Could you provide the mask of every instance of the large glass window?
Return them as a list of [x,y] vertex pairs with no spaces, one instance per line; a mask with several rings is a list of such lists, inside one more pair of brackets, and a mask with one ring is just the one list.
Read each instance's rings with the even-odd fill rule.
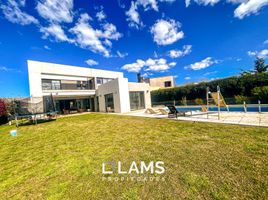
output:
[[105,96],[105,98],[106,112],[114,112],[114,103],[113,94],[112,93],[110,94],[103,95]]
[[111,78],[102,78],[98,77],[97,80],[97,84],[100,85],[104,84],[112,80]]
[[61,85],[59,80],[53,80],[51,81],[52,89],[53,90],[60,90],[61,89]]
[[52,88],[51,81],[49,80],[42,80],[42,90],[51,90]]
[[90,88],[88,86],[88,82],[86,81],[77,81],[77,89],[79,89],[84,90]]
[[54,80],[42,79],[42,90],[60,90],[61,88],[61,81],[59,80]]
[[45,90],[89,90],[94,89],[94,81],[95,80],[91,79],[87,81],[68,80],[56,80],[46,79],[42,79],[42,89]]
[[129,92],[130,100],[130,106],[131,110],[136,110],[143,109],[145,108],[144,93],[143,91],[137,91],[133,92]]

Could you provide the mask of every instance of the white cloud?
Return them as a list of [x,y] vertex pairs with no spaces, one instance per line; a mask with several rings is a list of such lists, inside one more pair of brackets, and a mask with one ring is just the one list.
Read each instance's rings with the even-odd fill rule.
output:
[[218,71],[211,71],[213,72],[208,72],[204,73],[204,76],[207,76],[212,75],[218,73]]
[[123,58],[129,55],[127,54],[129,53],[122,53],[119,51],[116,52],[118,57]]
[[186,77],[183,79],[188,80],[192,79],[190,78],[192,77]]
[[188,7],[190,6],[191,0],[185,0],[185,6]]
[[138,59],[135,63],[129,64],[124,65],[122,68],[123,70],[127,70],[129,72],[136,72],[134,73],[140,72],[143,68],[144,70],[145,71],[162,72],[166,71],[170,69],[170,67],[172,67],[176,65],[176,62],[174,62],[168,63],[167,60],[162,58],[158,59],[152,59],[150,58],[145,61]]
[[247,2],[247,0],[227,0],[228,3],[237,4],[244,3],[242,2]]
[[147,11],[147,10],[152,9],[156,11],[158,11],[158,9],[157,0],[137,0],[137,5],[139,5],[143,6],[144,10]]
[[0,71],[3,71],[6,72],[11,70],[9,68],[0,66]]
[[100,64],[96,61],[92,59],[89,59],[85,61],[89,66],[97,65]]
[[154,53],[154,58],[158,58],[158,54],[155,50]]
[[8,0],[6,4],[4,4],[0,5],[0,7],[2,10],[4,15],[7,20],[13,23],[16,23],[21,25],[38,24],[38,20],[32,16],[26,13],[21,10],[21,7],[25,7],[25,0]]
[[0,66],[0,71],[4,72],[8,72],[11,73],[9,72],[16,73],[20,73],[23,71],[19,70],[16,69],[3,66]]
[[75,41],[73,40],[68,38],[65,33],[61,26],[57,24],[51,24],[47,27],[42,27],[40,28],[40,32],[43,33],[43,38],[46,39],[50,37],[50,36],[54,38],[55,38],[56,41],[63,42],[67,42],[72,43]]
[[160,2],[164,2],[171,3],[175,2],[177,0],[160,0]]
[[[261,8],[268,5],[268,0],[227,0],[227,3],[235,4],[239,4],[237,8],[236,8],[234,12],[234,16],[240,19],[242,19],[246,16],[250,16],[249,15],[258,13]],[[200,5],[208,6],[209,5],[213,6],[219,2],[221,1],[219,0],[185,0],[186,7],[188,7],[190,5],[191,1],[195,1],[194,2]]]
[[124,65],[122,68],[123,70],[127,70],[129,72],[133,72],[137,73],[140,72],[143,67],[144,67],[145,63],[143,60],[138,59],[135,63],[129,64]]
[[44,48],[47,50],[51,50],[51,48],[49,46],[45,45],[44,44]]
[[253,51],[255,52],[251,51],[248,51],[248,55],[250,56],[254,56],[262,58],[267,58],[268,56],[268,49],[264,49],[260,51]]
[[118,32],[117,33],[117,29],[116,26],[110,23],[105,23],[102,28],[103,28],[103,31],[100,30],[96,30],[96,33],[99,38],[104,38],[108,40],[117,40],[121,37],[123,36]]
[[242,19],[246,16],[248,16],[252,14],[256,14],[261,8],[267,5],[268,5],[268,0],[249,0],[242,3],[236,8],[234,12],[234,16],[240,19]]
[[184,45],[183,48],[183,50],[170,50],[168,54],[171,58],[177,58],[185,56],[191,53],[192,45]]
[[100,11],[96,13],[96,18],[99,20],[97,21],[101,21],[105,19],[106,19],[106,15],[102,9],[101,11]]
[[[193,0],[194,2],[200,5],[208,6],[209,5],[213,6],[214,5],[220,1],[221,0]],[[185,0],[186,7],[188,7],[190,5],[191,1],[192,0]]]
[[111,40],[118,40],[121,36],[122,38],[122,34],[119,33],[114,25],[109,23],[105,23],[102,27],[103,30],[94,29],[88,22],[91,19],[88,14],[82,14],[81,13],[80,18],[74,27],[70,29],[70,32],[76,35],[76,44],[83,48],[89,49],[93,52],[102,53],[105,57],[109,57],[110,55],[108,47],[112,46]]
[[148,77],[153,75],[153,73],[146,72],[141,75],[145,78],[149,78]]
[[50,21],[51,22],[56,22],[60,23],[61,22],[65,22],[69,23],[73,21],[73,11],[72,13],[73,5],[73,0],[60,0],[62,1],[56,0],[41,0],[37,3],[37,7],[36,8],[40,16]]
[[131,3],[131,7],[130,8],[126,13],[127,17],[127,21],[129,21],[129,26],[132,27],[137,28],[138,30],[138,28],[143,26],[143,23],[141,22],[139,13],[137,11],[137,5],[136,3],[132,1]]
[[135,1],[131,1],[131,5],[128,11],[126,11],[127,21],[129,22],[129,26],[138,29],[144,27],[144,25],[140,18],[140,15],[138,11],[139,8],[142,7],[144,11],[153,10],[157,12],[158,12],[159,8],[158,7],[158,1],[163,2],[172,3],[176,0],[139,0]]
[[171,66],[176,66],[177,63],[176,62],[172,62],[168,64]]
[[268,39],[264,41],[263,44],[268,44]]
[[184,35],[183,31],[179,31],[181,24],[178,22],[173,21],[175,20],[166,20],[160,19],[162,20],[158,20],[151,28],[151,32],[153,36],[154,41],[159,45],[168,45],[173,43],[183,38],[184,36]]
[[211,65],[216,64],[219,62],[216,60],[214,60],[210,57],[208,57],[203,60],[199,62],[197,62],[188,66],[184,67],[185,69],[189,69],[189,68],[193,70],[199,70],[204,69],[211,66]]
[[256,56],[257,52],[258,51],[249,51],[246,53],[250,56]]

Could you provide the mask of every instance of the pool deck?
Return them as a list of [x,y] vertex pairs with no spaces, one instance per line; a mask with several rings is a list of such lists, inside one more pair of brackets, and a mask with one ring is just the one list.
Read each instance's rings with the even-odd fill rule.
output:
[[[208,118],[207,119],[207,114],[203,114],[200,112],[194,112],[193,115],[186,115],[186,117],[180,116],[176,119],[175,118],[171,118],[169,119],[178,120],[188,121],[203,122],[211,122],[216,123],[233,124],[242,125],[253,126],[268,127],[268,113],[248,112],[247,113],[243,112],[221,112],[220,115],[220,119],[218,119],[218,114],[216,113],[210,113]],[[157,118],[168,118],[168,116],[167,115],[155,114],[151,114],[145,113],[145,110],[138,110],[140,111],[135,111],[123,114],[123,115],[136,116],[142,117]]]

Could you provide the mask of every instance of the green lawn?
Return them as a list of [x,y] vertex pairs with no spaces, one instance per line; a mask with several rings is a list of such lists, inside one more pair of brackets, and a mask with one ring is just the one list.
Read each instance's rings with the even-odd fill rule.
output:
[[[155,119],[99,114],[89,114],[85,115],[62,118],[52,122],[35,125],[18,127],[18,137],[11,137],[8,131],[15,127],[0,126],[0,199],[7,199],[154,199],[265,199],[268,195],[268,129],[230,125],[185,122],[161,119]],[[104,161],[120,161],[128,165],[133,161],[158,161],[159,159],[165,163],[166,172],[162,176],[166,181],[112,181],[102,180],[101,166]]]

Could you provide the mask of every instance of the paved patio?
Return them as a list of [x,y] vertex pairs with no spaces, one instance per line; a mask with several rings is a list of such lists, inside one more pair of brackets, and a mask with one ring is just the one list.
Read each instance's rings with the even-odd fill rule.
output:
[[[220,119],[218,119],[218,115],[217,113],[213,113],[209,114],[209,116],[207,119],[207,114],[203,114],[200,112],[194,112],[193,115],[186,115],[186,117],[178,117],[177,120],[193,121],[200,122],[212,122],[216,123],[235,124],[253,126],[257,126],[268,127],[268,113],[246,112],[248,113],[242,112],[221,112],[220,117]],[[138,116],[142,117],[159,118],[168,118],[168,116],[167,115],[155,114],[151,114],[145,113],[145,110],[140,110],[138,111],[130,112],[123,115]]]

